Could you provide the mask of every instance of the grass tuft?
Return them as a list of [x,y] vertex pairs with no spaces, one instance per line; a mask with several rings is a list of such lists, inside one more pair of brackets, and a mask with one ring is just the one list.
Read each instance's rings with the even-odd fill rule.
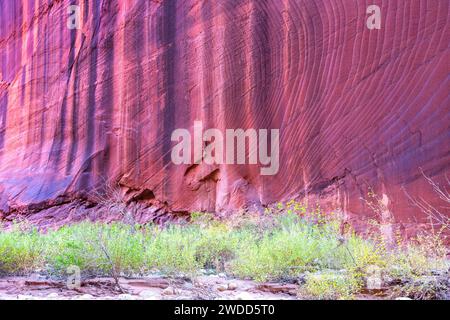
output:
[[[157,272],[175,276],[194,276],[206,271],[224,272],[235,277],[253,279],[259,281],[297,281],[304,278],[304,284],[298,289],[302,296],[323,299],[348,299],[360,291],[371,271],[376,269],[380,278],[405,279],[412,289],[408,291],[415,297],[430,297],[433,283],[420,281],[421,277],[444,273],[449,267],[446,257],[446,247],[436,237],[423,235],[413,243],[400,243],[394,248],[387,249],[382,241],[363,237],[351,231],[341,234],[341,222],[337,214],[323,214],[318,207],[311,210],[302,204],[290,202],[260,215],[238,216],[226,221],[217,221],[210,215],[198,213],[193,214],[191,223],[184,225],[172,225],[165,227],[153,225],[136,225],[117,222],[108,224],[85,222],[65,226],[59,229],[41,233],[31,227],[15,226],[10,230],[0,232],[0,274],[26,274],[39,270],[52,275],[63,276],[70,266],[79,266],[83,276],[109,275],[114,277],[145,274]],[[417,294],[424,287],[427,293],[423,295]]]

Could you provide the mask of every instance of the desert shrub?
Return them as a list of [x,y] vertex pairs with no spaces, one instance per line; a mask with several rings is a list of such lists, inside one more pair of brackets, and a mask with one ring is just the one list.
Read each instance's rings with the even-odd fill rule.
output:
[[444,273],[448,270],[447,249],[438,235],[424,233],[412,242],[398,243],[396,247],[387,247],[381,238],[375,237],[365,238],[353,232],[342,232],[339,214],[325,214],[316,206],[311,209],[306,205],[291,201],[286,204],[279,204],[273,209],[269,209],[263,214],[243,214],[225,221],[215,220],[211,214],[195,213],[190,223],[165,226],[145,225],[118,222],[106,224],[102,223],[84,222],[65,226],[59,229],[41,233],[32,228],[15,227],[10,231],[0,232],[0,272],[12,274],[34,272],[37,268],[56,275],[64,275],[69,266],[79,266],[83,276],[108,275],[117,280],[119,276],[159,272],[174,276],[194,276],[208,269],[258,281],[277,280],[296,280],[305,278],[305,283],[299,289],[306,297],[323,299],[340,298],[347,299],[357,292],[371,270],[376,269],[380,276],[395,280],[403,285],[413,297],[430,297],[442,291],[442,281],[433,287],[433,282],[424,281],[420,277]]
[[146,245],[143,233],[135,230],[134,228],[127,225],[123,225],[115,223],[106,228],[102,228],[102,231],[99,235],[99,243],[103,256],[106,256],[107,260],[105,272],[115,272],[119,274],[124,274],[131,275],[136,273],[140,274],[146,270],[144,250]]
[[212,268],[218,270],[223,270],[226,262],[232,258],[240,240],[239,236],[235,234],[224,224],[218,223],[214,223],[200,228],[198,225],[182,226],[173,226],[162,229],[154,234],[148,241],[146,250],[147,264],[152,267],[169,274],[178,273],[186,273],[192,275],[204,268]]
[[234,258],[239,243],[242,242],[245,237],[244,233],[240,232],[235,232],[226,225],[224,224],[216,224],[208,227],[203,230],[200,229],[196,231],[201,235],[196,244],[196,259],[203,268],[209,268],[224,272],[226,263]]
[[231,272],[242,277],[248,277],[263,281],[270,280],[292,278],[297,276],[307,270],[314,270],[321,267],[324,263],[324,257],[330,253],[338,244],[337,239],[329,234],[330,229],[322,226],[305,222],[293,214],[277,217],[275,227],[267,230],[262,234],[254,234],[253,241],[248,241],[242,244],[237,252],[237,256],[231,265]]
[[450,298],[449,280],[450,272],[446,272],[439,276],[412,277],[393,287],[391,297],[395,297],[404,296],[417,300],[449,300]]
[[299,295],[304,298],[324,300],[335,300],[340,299],[344,300],[353,299],[355,294],[360,290],[362,283],[360,278],[351,273],[339,273],[331,271],[332,272],[326,272],[311,274],[307,274],[304,285],[299,288]]
[[88,275],[93,274],[126,274],[137,273],[143,270],[144,266],[144,235],[140,232],[136,232],[131,226],[124,224],[114,223],[107,225],[98,223],[82,222],[82,223],[66,226],[49,234],[48,240],[52,247],[47,251],[47,259],[53,271],[59,274],[64,272],[70,266],[78,266],[83,273]]
[[26,230],[21,230],[18,228],[14,228],[10,231],[0,231],[0,274],[26,274],[44,266],[45,259],[44,259],[42,254],[45,249],[45,243],[42,236],[38,232],[36,229]]
[[95,244],[98,232],[98,228],[97,224],[83,222],[81,223],[63,227],[59,230],[48,233],[48,242],[52,244],[47,251],[46,254],[52,273],[60,274],[64,274],[69,266],[78,266],[82,272],[88,274],[96,272],[100,266],[101,253]]
[[433,237],[436,242],[430,242],[430,238],[423,242],[422,242],[425,236],[421,235],[420,237],[416,238],[416,242],[409,242],[409,243],[396,248],[390,251],[386,258],[386,269],[390,276],[401,279],[412,278],[419,276],[427,276],[436,273],[443,273],[450,267],[450,263],[446,257],[446,250],[441,241]]
[[193,273],[201,267],[195,258],[195,245],[199,236],[190,229],[183,229],[179,227],[169,227],[167,228],[156,232],[153,237],[148,240],[149,242],[146,249],[146,260],[148,265],[161,271],[168,274],[185,273]]
[[346,237],[344,244],[335,251],[335,255],[339,256],[338,262],[339,262],[338,268],[355,269],[363,270],[369,266],[374,266],[385,267],[385,254],[386,254],[384,245],[361,237],[354,233],[353,233]]
[[197,212],[192,212],[190,216],[190,224],[204,227],[218,222],[214,219],[214,215],[210,213],[204,212],[199,212],[195,211]]

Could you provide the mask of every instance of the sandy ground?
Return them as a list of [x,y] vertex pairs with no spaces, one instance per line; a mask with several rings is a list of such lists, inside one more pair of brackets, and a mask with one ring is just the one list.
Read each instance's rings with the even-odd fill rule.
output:
[[64,280],[54,280],[36,274],[25,277],[0,277],[0,299],[18,299],[22,300],[45,299],[80,299],[89,300],[93,299],[108,300],[150,300],[173,299],[224,299],[253,300],[263,299],[272,300],[289,299],[297,299],[297,285],[286,283],[259,283],[248,280],[240,280],[230,279],[222,275],[211,275],[199,276],[192,280],[184,279],[178,279],[155,276],[140,278],[120,278],[119,282],[122,292],[116,286],[113,278],[95,278],[82,281],[80,286],[70,290]]

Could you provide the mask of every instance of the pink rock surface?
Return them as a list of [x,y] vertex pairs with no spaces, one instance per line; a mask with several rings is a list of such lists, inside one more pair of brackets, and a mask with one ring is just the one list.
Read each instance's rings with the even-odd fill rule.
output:
[[[0,1],[0,210],[4,218],[30,212],[55,207],[64,208],[67,219],[70,200],[91,198],[93,188],[116,187],[129,198],[152,208],[144,220],[151,220],[162,212],[183,213],[195,210],[227,212],[247,207],[261,208],[274,202],[295,198],[317,200],[325,207],[340,208],[350,217],[368,217],[374,215],[363,200],[370,186],[385,199],[397,222],[413,223],[423,218],[418,209],[411,205],[404,192],[439,206],[439,200],[421,174],[419,168],[438,182],[444,181],[450,167],[449,67],[450,13],[448,0],[372,1],[381,7],[383,25],[379,31],[366,28],[367,0],[217,0],[89,1]],[[276,176],[260,176],[259,165],[174,165],[171,161],[171,132],[178,127],[191,129],[195,120],[201,120],[205,126],[217,128],[280,128],[280,170]],[[66,28],[69,4],[80,4],[83,25],[80,30]]]

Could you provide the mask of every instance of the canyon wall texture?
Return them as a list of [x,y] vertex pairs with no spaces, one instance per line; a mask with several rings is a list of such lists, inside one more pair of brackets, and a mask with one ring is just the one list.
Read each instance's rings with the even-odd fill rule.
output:
[[[95,194],[120,192],[130,204],[139,204],[139,220],[165,219],[171,215],[184,215],[193,210],[213,211],[219,214],[246,208],[260,210],[270,204],[295,198],[317,201],[324,207],[339,208],[351,219],[366,219],[374,214],[363,200],[371,188],[382,198],[394,220],[405,225],[421,221],[425,216],[407,199],[421,197],[437,207],[443,205],[420,171],[439,183],[444,183],[450,168],[450,117],[449,84],[450,2],[446,0],[145,0],[78,1],[47,0],[0,1],[0,216],[10,220],[23,215],[67,221],[90,210],[92,217],[99,213]],[[193,130],[194,120],[201,120],[206,128],[280,129],[280,170],[275,176],[261,176],[260,165],[174,165],[171,160],[171,133],[178,128]],[[381,7],[381,29],[368,30],[366,8],[372,4]],[[81,29],[71,29],[67,26],[69,5],[80,5]]]

